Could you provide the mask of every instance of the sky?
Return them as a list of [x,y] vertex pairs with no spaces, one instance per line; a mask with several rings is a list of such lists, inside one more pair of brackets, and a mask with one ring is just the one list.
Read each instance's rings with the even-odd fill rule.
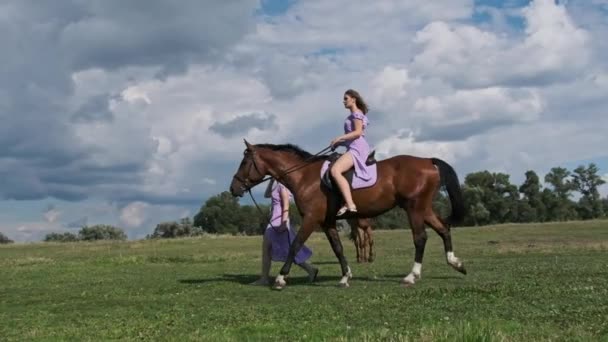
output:
[[[520,184],[527,170],[535,170],[542,178],[553,166],[572,168],[594,162],[608,181],[608,95],[608,0],[533,1],[411,0],[379,0],[363,2],[340,0],[125,1],[109,0],[0,1],[0,129],[0,231],[15,241],[40,241],[48,232],[78,231],[81,226],[102,223],[123,227],[132,240],[152,232],[157,223],[195,215],[208,197],[226,191],[242,157],[244,137],[251,143],[293,143],[315,154],[342,132],[342,122],[348,114],[342,105],[343,92],[350,87],[359,91],[370,105],[368,139],[380,159],[399,154],[442,158],[454,166],[462,180],[467,173],[484,170],[510,173],[512,183]],[[599,189],[604,196],[608,194],[607,184]]]

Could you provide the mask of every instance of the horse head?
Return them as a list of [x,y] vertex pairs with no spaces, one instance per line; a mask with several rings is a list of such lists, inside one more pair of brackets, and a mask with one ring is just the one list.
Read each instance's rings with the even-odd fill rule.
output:
[[264,163],[259,159],[255,145],[253,145],[244,140],[246,147],[243,153],[243,158],[231,182],[230,189],[231,194],[236,197],[242,197],[245,192],[249,190],[263,180],[267,172]]

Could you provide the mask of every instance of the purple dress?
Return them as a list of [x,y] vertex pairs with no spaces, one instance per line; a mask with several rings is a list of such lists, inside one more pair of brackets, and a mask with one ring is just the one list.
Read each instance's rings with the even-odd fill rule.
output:
[[353,140],[343,142],[342,145],[346,147],[348,152],[350,152],[353,158],[355,173],[356,177],[364,181],[369,181],[376,176],[377,169],[374,167],[367,166],[365,162],[370,152],[370,147],[368,143],[365,139],[365,130],[369,124],[367,116],[360,112],[354,112],[345,119],[344,126],[344,130],[345,134],[352,132],[355,128],[354,120],[362,120],[363,126],[363,132],[361,136]]
[[[280,231],[282,212],[281,193],[281,189],[285,189],[289,192],[281,183],[275,181],[271,195],[271,212],[270,225],[266,227],[265,235],[269,240],[271,244],[271,261],[285,261],[288,255],[290,247],[290,243],[287,241],[293,242],[297,234],[292,230],[288,219],[287,224],[288,230]],[[296,255],[295,260],[297,264],[307,261],[312,255],[312,251],[307,247],[304,244]],[[292,196],[290,192],[290,199]]]

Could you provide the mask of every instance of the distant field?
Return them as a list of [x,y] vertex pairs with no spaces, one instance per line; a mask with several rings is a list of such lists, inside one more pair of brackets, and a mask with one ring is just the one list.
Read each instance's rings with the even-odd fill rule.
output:
[[[453,229],[455,252],[466,264],[469,275],[463,276],[445,265],[440,238],[430,230],[421,281],[411,288],[400,287],[399,282],[411,269],[414,254],[410,231],[376,231],[377,260],[370,264],[356,264],[353,244],[343,235],[342,239],[354,276],[348,289],[337,288],[339,266],[324,235],[315,233],[307,243],[314,250],[313,260],[321,269],[318,284],[307,284],[303,270],[294,267],[286,289],[281,291],[246,285],[256,279],[259,270],[261,237],[208,237],[188,239],[113,243],[21,244],[0,247],[0,341],[45,340],[229,340],[368,340],[455,341],[608,340],[608,220],[527,225],[509,225]],[[273,264],[273,273],[279,272],[280,264]]]

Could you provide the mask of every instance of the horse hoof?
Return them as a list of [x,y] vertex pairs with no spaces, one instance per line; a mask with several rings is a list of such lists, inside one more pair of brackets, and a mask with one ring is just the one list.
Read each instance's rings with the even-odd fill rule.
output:
[[340,283],[339,282],[338,287],[343,288],[348,288],[350,286],[349,283]]
[[420,278],[412,274],[407,275],[409,276],[404,277],[401,281],[401,285],[402,285],[405,287],[410,287],[414,285],[416,281],[416,278]]
[[400,281],[401,286],[408,288],[414,286],[415,282],[415,281],[408,279],[405,278]]
[[284,279],[278,279],[279,277],[275,280],[274,284],[273,289],[278,290],[282,290],[286,285],[286,283]]
[[460,267],[459,266],[456,270],[465,275],[467,274],[467,272],[464,266],[464,264],[461,264]]
[[450,264],[455,270],[465,275],[467,274],[466,268],[464,267],[464,263],[460,263],[459,265],[454,265]]

